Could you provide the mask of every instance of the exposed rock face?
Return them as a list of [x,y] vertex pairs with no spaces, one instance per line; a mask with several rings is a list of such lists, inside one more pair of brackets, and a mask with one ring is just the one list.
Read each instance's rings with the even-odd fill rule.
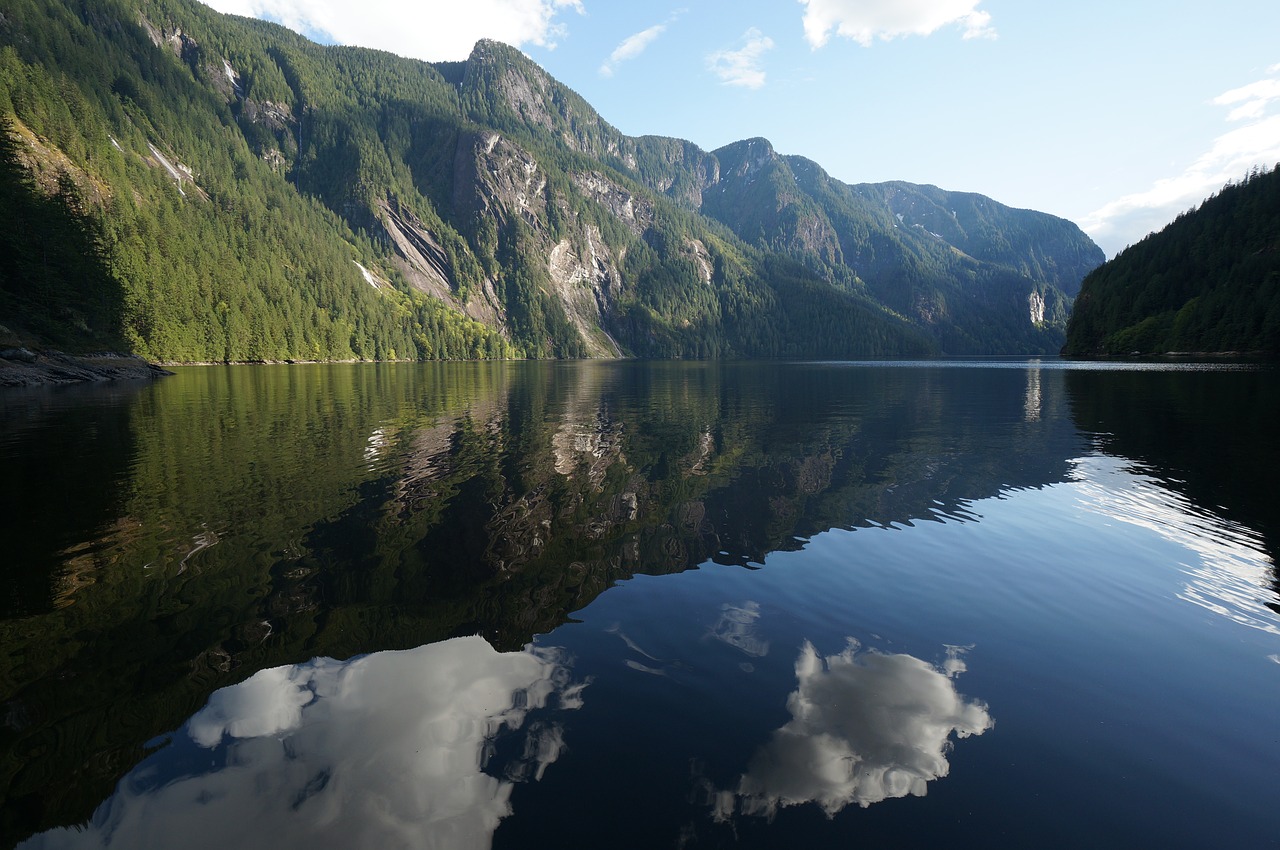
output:
[[196,41],[189,36],[179,27],[162,27],[156,25],[143,15],[140,14],[138,22],[155,46],[167,49],[180,59],[193,67],[198,63],[200,48]]
[[212,87],[222,95],[226,102],[230,103],[243,98],[244,94],[239,74],[224,57],[219,65],[214,62],[206,62],[203,67],[204,74]]
[[[544,257],[552,292],[592,356],[620,357],[622,348],[603,330],[621,284],[618,262],[596,226],[578,222],[563,197],[548,197],[546,176],[533,154],[495,132],[463,139],[455,160],[454,207],[478,218],[492,220],[500,229],[518,217],[531,231],[535,250]],[[574,188],[605,208],[639,236],[653,222],[652,202],[638,198],[599,174],[573,175]],[[548,217],[552,203],[571,230],[569,237],[556,240],[549,233]],[[438,268],[441,278],[448,280],[447,271]]]
[[1037,291],[1032,291],[1029,296],[1029,314],[1031,323],[1035,325],[1043,324],[1045,317],[1045,300],[1043,294]]
[[638,167],[638,163],[633,148],[632,144],[622,142],[616,139],[610,139],[606,145],[606,155],[619,159],[627,169],[634,170]]
[[[518,71],[512,67],[503,75],[500,90],[503,98],[509,107],[529,125],[551,130],[554,126],[547,104],[552,81],[549,76],[537,69],[531,67]],[[565,140],[572,144],[572,138]]]
[[633,170],[637,167],[636,141],[611,126],[583,99],[562,85],[522,54],[510,47],[493,41],[482,40],[476,46],[468,62],[468,73],[476,77],[495,79],[497,98],[502,106],[520,122],[558,139],[568,149]]
[[[974,196],[903,184],[856,188],[829,177],[815,162],[780,154],[763,138],[748,139],[708,153],[689,141],[655,136],[629,137],[607,123],[588,103],[511,46],[481,40],[465,62],[410,63],[352,48],[326,48],[244,31],[244,22],[191,12],[186,4],[153,4],[118,21],[113,3],[85,13],[99,32],[122,26],[151,44],[146,62],[164,61],[191,90],[172,109],[187,109],[203,137],[238,128],[255,155],[278,173],[272,185],[251,185],[267,175],[258,162],[234,162],[250,194],[268,196],[287,178],[290,213],[312,222],[306,205],[319,202],[343,222],[314,219],[331,242],[369,233],[387,252],[373,258],[363,276],[393,303],[391,282],[399,280],[505,335],[526,356],[734,356],[797,350],[777,328],[813,327],[810,309],[842,327],[866,319],[885,332],[845,334],[838,328],[815,344],[848,353],[850,339],[915,351],[931,351],[921,331],[969,342],[988,314],[1055,327],[1068,302],[1051,286],[1037,306],[1030,288],[1071,278],[1078,266],[1067,254],[1078,246],[1048,226]],[[115,146],[168,174],[189,200],[208,200],[194,180],[215,181],[216,172],[183,137],[164,138],[160,130],[188,117],[175,114]],[[112,88],[123,99],[145,92],[152,76],[142,63],[113,79]],[[236,228],[234,204],[207,210]],[[988,279],[1013,292],[996,306]],[[1021,326],[1000,336],[1020,341]],[[802,284],[801,298],[782,290]],[[782,259],[796,274],[779,274]]]
[[474,292],[464,301],[458,297],[455,277],[439,238],[410,210],[401,204],[397,198],[392,197],[379,203],[378,219],[395,249],[395,265],[414,288],[449,304],[475,320],[500,328],[505,327],[505,311],[491,281],[486,278],[479,292]]
[[[620,260],[605,242],[597,225],[580,221],[566,198],[548,193],[546,174],[534,155],[498,132],[461,134],[454,157],[452,200],[453,213],[498,233],[518,221],[524,226],[521,250],[545,258],[546,292],[555,298],[583,342],[589,357],[619,357],[624,351],[605,329],[621,288]],[[376,204],[374,215],[395,252],[393,262],[411,286],[453,306],[477,321],[506,330],[508,317],[494,280],[488,278],[470,292],[461,289],[442,236],[396,197],[391,195]],[[577,188],[625,223],[638,236],[653,219],[652,202],[638,201],[627,191],[597,174],[584,177]],[[551,213],[558,215],[560,239],[551,236]],[[704,248],[703,265],[711,267]]]
[[569,319],[587,344],[590,356],[617,357],[622,355],[621,346],[603,330],[604,320],[615,302],[620,276],[608,248],[601,239],[599,231],[593,224],[584,229],[581,249],[576,249],[570,240],[564,238],[551,249],[548,266],[555,294],[562,304]]
[[275,138],[275,145],[256,139],[259,155],[274,170],[278,172],[286,168],[289,158],[298,153],[297,120],[289,104],[264,100],[258,100],[246,96],[245,81],[226,57],[208,57],[201,67],[204,79],[230,105],[239,106],[238,119],[242,124],[246,123],[267,128]]
[[270,101],[260,102],[247,98],[244,102],[242,115],[251,122],[264,125],[274,131],[278,132],[291,130],[296,122],[289,108],[286,104],[275,103]]
[[705,245],[701,240],[693,239],[688,239],[685,244],[685,248],[699,270],[701,280],[709,286],[712,282],[714,267],[712,259]]
[[940,241],[957,254],[985,263],[996,263],[1015,270],[1031,279],[1051,284],[1068,297],[1074,297],[1085,274],[1103,261],[1105,255],[1077,227],[1062,219],[1035,211],[1014,209],[977,193],[948,191],[933,186],[892,181],[878,184],[857,184],[846,187],[865,203],[888,208],[894,215],[899,226]]
[[460,142],[455,160],[453,207],[480,217],[493,217],[501,226],[517,215],[536,230],[543,228],[546,212],[546,179],[534,157],[518,145],[495,133],[482,133],[465,138]]
[[23,123],[15,118],[11,124],[15,138],[19,143],[16,152],[20,162],[31,174],[36,183],[46,195],[52,195],[59,191],[59,180],[69,178],[75,185],[77,190],[90,203],[101,206],[110,198],[108,187],[88,172],[80,168],[62,151],[46,143]]
[[572,174],[574,185],[587,197],[602,205],[616,218],[623,222],[635,235],[641,235],[653,222],[654,212],[652,203],[646,198],[636,196],[609,180],[598,172]]
[[730,177],[740,180],[751,182],[767,167],[777,162],[779,158],[772,146],[766,139],[754,138],[743,141],[732,147],[736,148],[736,160],[731,169],[724,175],[726,179]]
[[446,255],[435,237],[410,210],[401,206],[398,200],[393,197],[378,204],[381,214],[380,219],[400,258],[404,260],[401,268],[412,285],[417,289],[444,300],[452,299],[451,277]]
[[925,325],[936,325],[948,318],[948,312],[946,302],[939,293],[917,293],[910,313]]

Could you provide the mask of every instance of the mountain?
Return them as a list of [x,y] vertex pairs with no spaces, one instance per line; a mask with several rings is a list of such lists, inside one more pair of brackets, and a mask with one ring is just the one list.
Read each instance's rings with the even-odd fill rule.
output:
[[1068,329],[1063,354],[1075,356],[1119,355],[1176,352],[1214,353],[1241,352],[1280,354],[1280,170],[1256,170],[1240,183],[1229,185],[1161,230],[1132,246],[1085,277]]
[[802,158],[780,156],[765,140],[747,140],[710,153],[680,139],[624,136],[582,99],[512,47],[482,40],[465,62],[426,63],[361,48],[319,46],[275,24],[219,14],[193,0],[8,0],[0,21],[0,248],[0,345],[35,343],[73,349],[118,348],[165,362],[619,356],[672,357],[841,357],[1056,351],[1079,280],[1103,255],[1073,224],[1044,214],[1009,209],[988,198],[902,183],[848,186]]
[[752,139],[716,150],[723,178],[704,195],[703,211],[727,225],[744,240],[795,258],[832,283],[864,293],[927,330],[945,352],[957,353],[1024,353],[1050,350],[1061,333],[1082,277],[1104,259],[1101,250],[1074,224],[1042,213],[1012,209],[983,196],[900,182],[850,185],[833,179],[819,165],[803,158],[779,156],[764,139]]

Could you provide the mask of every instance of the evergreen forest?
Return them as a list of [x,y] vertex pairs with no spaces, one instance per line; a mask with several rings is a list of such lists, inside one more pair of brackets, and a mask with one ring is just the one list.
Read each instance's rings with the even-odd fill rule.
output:
[[1160,230],[1124,251],[1086,277],[1069,324],[1064,354],[1079,356],[1119,356],[1180,353],[1280,354],[1280,169],[1255,169],[1239,183],[1233,183]]

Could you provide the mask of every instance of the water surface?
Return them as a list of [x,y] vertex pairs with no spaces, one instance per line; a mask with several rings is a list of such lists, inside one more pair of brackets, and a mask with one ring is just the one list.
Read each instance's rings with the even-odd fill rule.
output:
[[965,846],[1266,846],[1274,841],[1274,783],[1280,759],[1280,599],[1275,563],[1280,385],[1270,368],[1065,363],[1051,359],[819,364],[580,363],[191,368],[156,384],[22,391],[0,396],[0,460],[11,473],[0,530],[0,832],[10,846],[478,847]]

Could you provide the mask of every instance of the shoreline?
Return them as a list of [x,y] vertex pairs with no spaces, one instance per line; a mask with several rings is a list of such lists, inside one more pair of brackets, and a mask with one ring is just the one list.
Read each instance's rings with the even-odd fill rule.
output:
[[24,348],[12,348],[0,351],[0,388],[50,386],[129,380],[150,380],[175,374],[134,355],[109,352],[75,355],[57,351],[34,352]]
[[1085,361],[1153,361],[1157,360],[1180,361],[1275,361],[1275,355],[1266,351],[1236,351],[1230,350],[1213,352],[1193,351],[1180,352],[1176,351],[1120,354],[1091,353],[1087,354],[1059,354],[1063,359]]

